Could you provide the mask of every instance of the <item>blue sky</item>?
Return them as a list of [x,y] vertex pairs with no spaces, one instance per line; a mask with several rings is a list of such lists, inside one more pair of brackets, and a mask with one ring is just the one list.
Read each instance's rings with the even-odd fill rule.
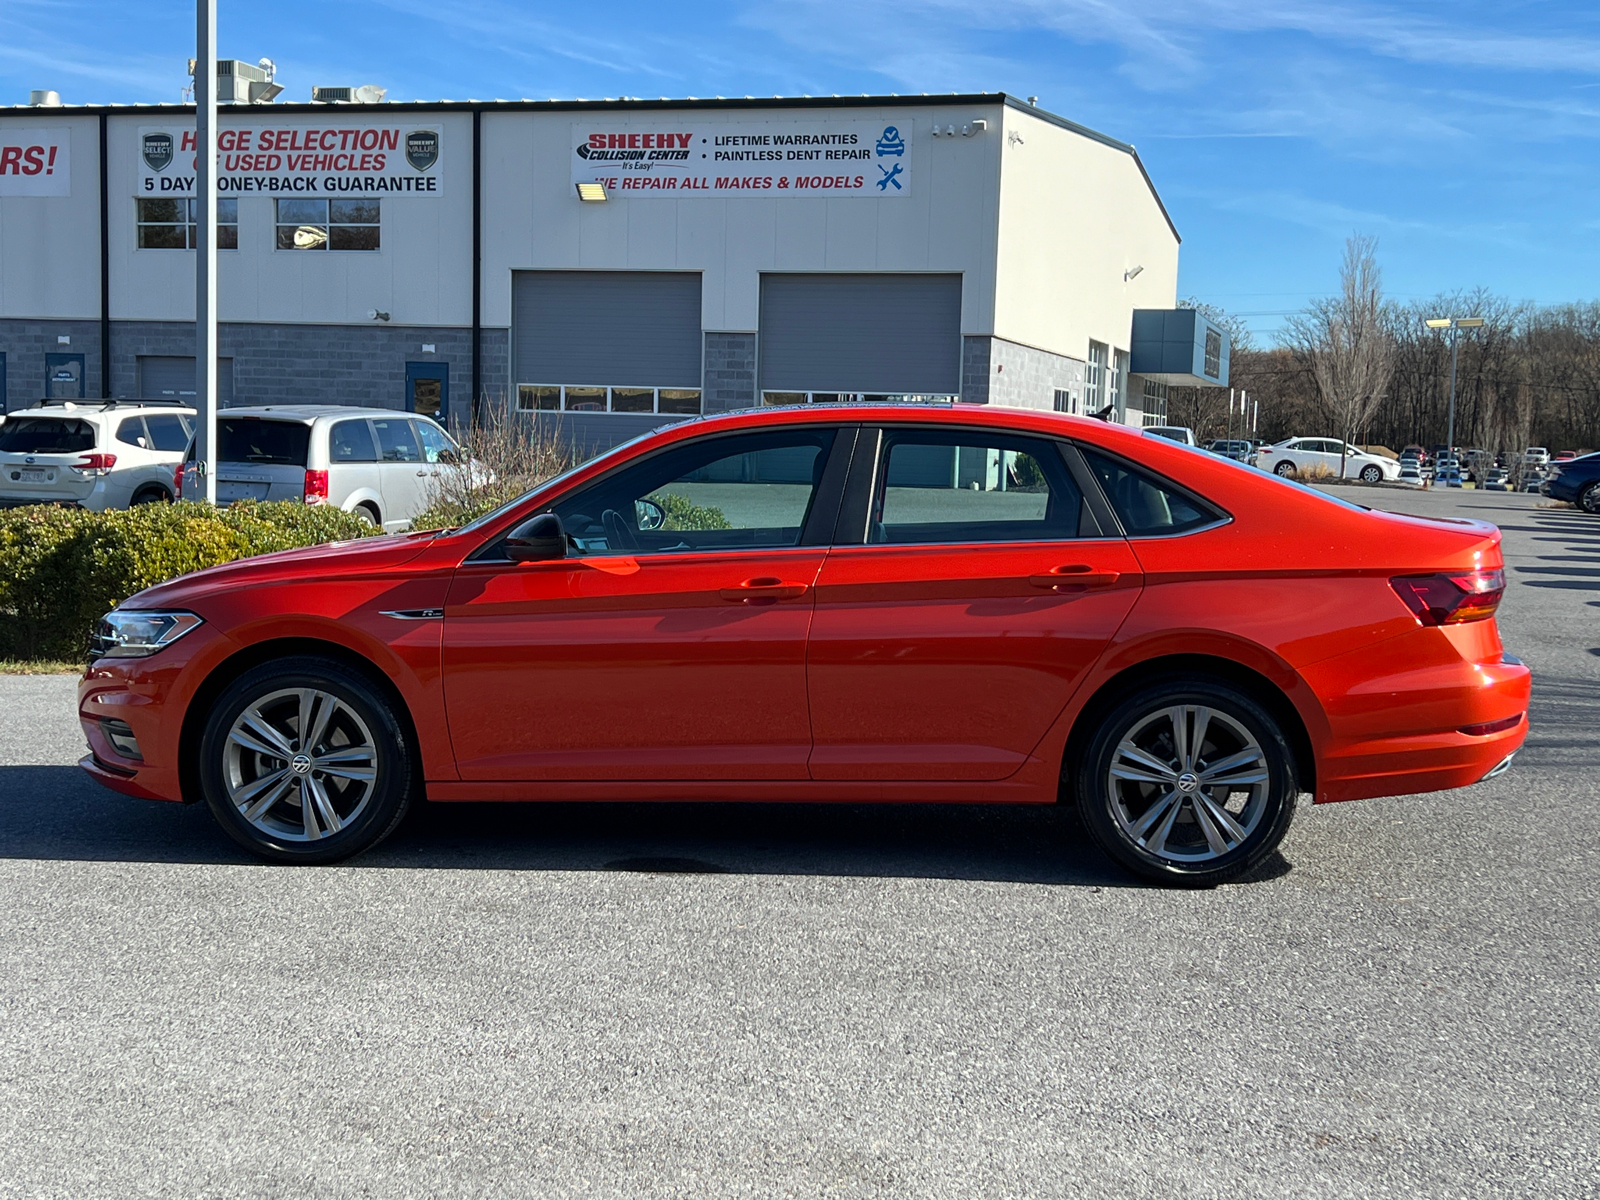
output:
[[[276,59],[287,99],[308,100],[311,84],[381,83],[392,99],[817,94],[1008,91],[1137,145],[1184,238],[1180,291],[1244,314],[1267,341],[1286,311],[1333,287],[1342,241],[1352,230],[1378,235],[1388,292],[1403,300],[1481,286],[1516,299],[1551,304],[1600,296],[1600,4],[1571,2],[1313,3],[1302,0],[768,0],[756,3],[507,3],[500,0],[371,0],[253,3],[219,0],[219,53],[228,57]],[[0,103],[23,102],[30,87],[55,87],[69,103],[177,100],[193,43],[193,8],[185,4],[7,0],[0,4]]]

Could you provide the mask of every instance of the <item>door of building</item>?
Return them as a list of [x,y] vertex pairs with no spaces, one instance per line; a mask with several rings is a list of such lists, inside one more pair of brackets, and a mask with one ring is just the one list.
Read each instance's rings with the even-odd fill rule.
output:
[[[197,395],[196,358],[192,356],[138,356],[137,362],[139,397],[147,399],[171,399],[193,404]],[[217,361],[217,384],[220,407],[230,407],[233,402],[233,358],[219,357]]]
[[406,410],[446,423],[448,419],[449,385],[449,363],[431,362],[407,362],[406,367]]
[[9,396],[7,388],[6,363],[6,354],[0,351],[0,413],[9,413]]
[[45,357],[46,373],[45,397],[51,399],[81,399],[85,397],[84,382],[85,355],[80,353],[47,353]]

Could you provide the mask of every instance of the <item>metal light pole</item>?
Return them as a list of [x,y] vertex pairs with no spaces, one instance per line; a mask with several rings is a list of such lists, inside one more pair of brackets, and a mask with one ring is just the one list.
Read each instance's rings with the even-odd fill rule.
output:
[[1453,317],[1427,319],[1425,323],[1428,328],[1439,330],[1448,329],[1450,333],[1451,355],[1451,366],[1448,417],[1447,452],[1454,456],[1455,405],[1457,372],[1457,351],[1459,331],[1462,328],[1475,328],[1483,326],[1486,322],[1480,317],[1469,317],[1459,318]]
[[216,128],[217,124],[216,0],[197,0],[197,59],[194,79],[197,123],[195,204],[196,208],[196,404],[200,418],[196,439],[196,467],[203,475],[205,500],[214,505],[216,501],[217,381],[218,335],[216,312],[217,282]]

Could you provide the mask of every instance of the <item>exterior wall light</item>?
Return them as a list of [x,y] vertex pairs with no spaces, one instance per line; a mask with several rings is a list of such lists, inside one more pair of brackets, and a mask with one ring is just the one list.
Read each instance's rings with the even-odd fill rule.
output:
[[392,316],[389,312],[375,309],[369,310],[369,319],[379,321],[388,322]]
[[1144,269],[1142,265],[1138,265],[1124,271],[1124,283],[1128,282],[1137,277]]
[[605,186],[599,182],[583,183],[579,182],[576,186],[579,199],[584,202],[605,202],[608,198]]

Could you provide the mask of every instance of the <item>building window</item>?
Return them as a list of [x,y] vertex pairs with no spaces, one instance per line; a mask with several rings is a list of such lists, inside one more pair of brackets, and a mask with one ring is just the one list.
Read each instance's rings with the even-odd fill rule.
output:
[[1113,353],[1111,370],[1108,375],[1110,393],[1108,403],[1112,406],[1116,419],[1121,420],[1126,414],[1128,356],[1126,352],[1118,350]]
[[1092,341],[1089,344],[1089,360],[1086,367],[1084,399],[1085,413],[1092,415],[1106,406],[1106,377],[1109,360],[1109,347],[1105,344]]
[[1147,427],[1154,426],[1162,426],[1167,425],[1169,389],[1166,383],[1150,379],[1145,379],[1142,386],[1143,400],[1143,425]]
[[1204,373],[1207,378],[1216,379],[1220,377],[1220,360],[1222,349],[1222,338],[1219,330],[1207,328],[1205,337],[1204,356]]
[[282,250],[377,251],[380,247],[380,200],[363,198],[350,200],[306,199],[279,199],[275,201],[276,248]]
[[701,393],[699,389],[542,385],[522,384],[518,386],[517,410],[527,412],[550,411],[696,415],[701,412]]
[[[142,249],[194,249],[197,244],[197,216],[196,201],[191,198],[142,198],[136,200],[137,246]],[[216,202],[218,221],[217,249],[238,249],[238,202],[236,198],[218,198]]]
[[1068,389],[1059,389],[1054,389],[1053,406],[1055,411],[1061,413],[1076,414],[1078,410],[1075,395]]

